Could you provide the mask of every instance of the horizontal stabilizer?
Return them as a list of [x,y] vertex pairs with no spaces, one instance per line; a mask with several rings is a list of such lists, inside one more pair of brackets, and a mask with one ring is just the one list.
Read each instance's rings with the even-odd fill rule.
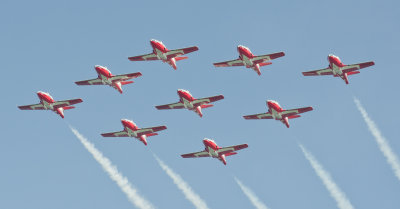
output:
[[62,108],[65,110],[74,109],[76,107],[72,106],[67,106]]
[[267,63],[259,63],[260,68],[262,66],[264,66],[269,65],[273,63],[270,62],[265,62]]
[[130,84],[134,82],[135,81],[122,81],[121,84],[122,85]]
[[354,71],[347,73],[347,75],[352,75],[360,73],[359,71]]
[[187,57],[175,57],[175,60],[178,61],[183,60],[189,58]]
[[148,137],[153,136],[159,135],[158,134],[158,133],[150,133],[145,135]]
[[292,119],[302,117],[299,115],[293,115],[288,117],[290,119]]
[[199,106],[204,109],[205,108],[213,107],[215,105],[211,104],[207,104]]
[[237,152],[232,152],[225,154],[225,156],[229,156],[237,154]]

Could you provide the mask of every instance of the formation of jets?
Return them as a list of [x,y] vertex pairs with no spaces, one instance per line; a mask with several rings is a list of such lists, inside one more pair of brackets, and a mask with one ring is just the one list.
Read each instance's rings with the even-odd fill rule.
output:
[[[160,60],[169,64],[173,69],[177,69],[176,62],[188,58],[188,57],[181,56],[198,50],[198,46],[195,46],[172,50],[168,50],[162,42],[157,40],[152,39],[150,43],[153,49],[152,53],[128,58],[131,61],[145,61]],[[244,66],[253,70],[259,75],[261,75],[260,67],[272,64],[270,61],[277,58],[285,56],[285,52],[280,52],[257,56],[252,53],[249,48],[240,45],[236,48],[239,54],[239,59],[215,63],[214,67]],[[188,90],[178,89],[177,93],[179,97],[179,102],[164,105],[156,106],[157,110],[174,109],[187,109],[196,113],[201,117],[203,117],[202,109],[212,107],[214,102],[224,99],[223,95],[207,97],[196,99]],[[349,85],[348,76],[360,73],[360,69],[375,65],[373,61],[348,65],[343,64],[337,56],[330,54],[328,57],[329,67],[321,69],[301,73],[306,76],[331,75],[342,78]],[[107,85],[112,87],[123,94],[122,86],[133,83],[132,79],[142,76],[140,72],[117,75],[111,74],[107,67],[96,65],[97,78],[74,82],[78,85]],[[267,100],[268,112],[242,116],[246,119],[274,119],[280,121],[289,128],[289,119],[299,118],[301,114],[313,110],[312,106],[285,110],[275,100]],[[47,93],[40,91],[37,94],[41,103],[17,107],[22,110],[51,110],[64,118],[64,110],[73,109],[75,104],[83,102],[83,99],[75,99],[56,101]],[[213,140],[205,138],[203,141],[205,148],[203,151],[180,155],[185,158],[211,157],[216,158],[226,165],[226,157],[237,154],[236,151],[249,147],[245,144],[223,147],[219,147]],[[160,126],[144,128],[139,128],[133,121],[126,119],[122,119],[121,122],[124,128],[122,131],[100,134],[104,137],[134,137],[147,146],[147,137],[158,135],[158,132],[168,128],[165,126]]]

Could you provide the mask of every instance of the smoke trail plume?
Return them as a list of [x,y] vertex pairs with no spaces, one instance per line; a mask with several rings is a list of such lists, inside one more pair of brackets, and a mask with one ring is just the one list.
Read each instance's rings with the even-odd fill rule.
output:
[[182,191],[185,196],[185,198],[189,200],[197,209],[208,209],[206,202],[202,200],[200,196],[194,192],[190,186],[176,173],[155,155],[154,154],[155,159],[156,159],[160,166],[173,181],[176,186]]
[[385,156],[387,161],[390,165],[397,178],[400,180],[400,165],[399,160],[395,153],[392,150],[389,144],[386,139],[382,135],[374,121],[369,117],[366,111],[361,104],[361,102],[356,98],[354,98],[354,101],[363,118],[367,125],[369,130],[372,134],[374,136],[375,140],[384,156]]
[[340,189],[333,180],[330,175],[314,157],[308,150],[306,150],[304,146],[300,144],[301,145],[299,145],[303,152],[305,156],[310,163],[317,175],[319,176],[326,188],[330,193],[330,194],[335,200],[339,209],[353,209],[353,207],[349,200],[348,200],[346,196]]
[[236,182],[239,186],[243,192],[248,198],[255,207],[255,208],[260,209],[268,209],[268,208],[264,203],[260,201],[256,195],[249,189],[251,188],[246,187],[242,182],[235,177],[234,178]]
[[91,143],[74,128],[70,127],[71,130],[84,146],[92,155],[97,162],[101,165],[103,169],[109,176],[120,188],[126,195],[129,201],[135,206],[141,209],[154,209],[153,205],[147,200],[143,197],[139,195],[137,190],[133,187],[126,177],[125,177],[118,171],[116,166],[114,166],[110,160],[106,157]]

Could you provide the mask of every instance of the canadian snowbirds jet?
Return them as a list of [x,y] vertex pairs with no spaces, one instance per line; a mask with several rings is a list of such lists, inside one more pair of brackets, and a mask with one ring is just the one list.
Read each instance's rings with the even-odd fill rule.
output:
[[173,103],[164,105],[156,106],[156,108],[160,110],[171,109],[181,109],[185,108],[187,109],[195,112],[201,117],[203,116],[202,111],[203,107],[204,108],[212,107],[213,105],[209,103],[224,99],[224,96],[222,95],[215,96],[197,99],[194,98],[189,91],[181,89],[178,89],[177,92],[180,99],[180,101],[176,103]]
[[329,75],[333,75],[334,77],[338,77],[342,78],[345,82],[347,84],[349,84],[348,77],[348,75],[352,75],[360,73],[358,70],[371,66],[375,64],[373,61],[361,63],[356,64],[346,65],[342,63],[339,57],[332,54],[329,54],[327,60],[328,58],[329,65],[327,68],[311,71],[301,73],[305,76],[312,76]]
[[161,126],[145,128],[139,128],[133,121],[125,119],[121,119],[121,122],[124,128],[124,130],[117,132],[106,133],[100,134],[104,137],[134,137],[141,141],[142,142],[147,146],[147,137],[158,135],[156,132],[167,129],[167,127],[165,126]]
[[121,94],[123,93],[122,89],[122,85],[130,84],[134,82],[132,81],[126,81],[128,80],[142,76],[143,75],[139,72],[120,75],[112,75],[110,71],[105,67],[99,65],[95,65],[95,69],[98,75],[98,78],[94,79],[75,82],[78,85],[108,85],[114,88],[120,92]]
[[175,70],[177,69],[176,62],[185,59],[189,58],[187,57],[181,57],[182,55],[190,53],[198,50],[198,47],[196,46],[189,47],[185,48],[170,50],[168,50],[162,42],[154,39],[153,38],[150,42],[150,43],[153,49],[153,52],[149,54],[132,57],[127,58],[131,61],[144,61],[161,60],[167,63],[172,66]]
[[272,63],[268,61],[281,57],[285,55],[284,52],[281,52],[270,54],[258,56],[253,55],[249,48],[245,47],[246,46],[239,45],[237,48],[239,54],[239,58],[234,60],[226,61],[224,62],[214,63],[214,66],[219,67],[241,66],[245,66],[254,70],[259,75],[261,75],[260,67],[272,64]]
[[297,118],[301,116],[297,114],[307,112],[313,110],[313,108],[311,107],[306,107],[294,109],[284,110],[278,103],[278,102],[271,100],[267,100],[268,112],[264,113],[242,116],[246,119],[273,119],[278,120],[285,124],[288,128],[290,127],[289,123],[289,119]]
[[207,157],[211,157],[216,158],[222,162],[225,166],[227,164],[226,159],[227,156],[229,156],[237,154],[235,151],[243,149],[248,147],[248,145],[246,144],[237,145],[226,147],[219,147],[213,140],[205,138],[203,141],[205,148],[205,150],[198,152],[185,154],[181,155],[183,158],[190,158]]
[[23,106],[18,106],[19,109],[24,110],[51,110],[56,113],[60,115],[63,119],[64,117],[64,110],[66,110],[76,108],[72,105],[83,102],[83,100],[79,98],[79,99],[66,100],[60,101],[55,101],[49,93],[44,93],[46,92],[38,91],[37,94],[39,98],[40,102],[39,104],[35,104]]

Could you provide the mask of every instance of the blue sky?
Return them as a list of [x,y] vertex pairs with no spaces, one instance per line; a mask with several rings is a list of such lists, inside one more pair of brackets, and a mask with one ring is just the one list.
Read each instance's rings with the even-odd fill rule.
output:
[[[234,175],[254,191],[265,204],[272,209],[285,208],[336,208],[336,204],[312,169],[297,144],[302,143],[323,165],[356,208],[400,208],[400,185],[376,144],[353,101],[354,96],[359,99],[398,155],[400,154],[399,130],[396,126],[400,101],[397,91],[400,86],[398,64],[400,37],[398,1],[255,1],[249,2],[229,1],[165,1],[161,2],[109,1],[3,1],[0,5],[2,86],[0,158],[0,208],[133,208],[125,196],[101,169],[68,128],[69,123],[97,146],[140,191],[148,199],[159,208],[193,208],[153,158],[152,152],[183,177],[211,208],[251,208],[251,204],[234,181]],[[153,38],[163,41],[169,49],[197,45],[200,50],[189,55],[189,59],[177,63],[179,69],[174,72],[169,65],[159,62],[130,62],[127,57],[151,52],[149,40]],[[283,51],[287,55],[262,68],[262,77],[246,68],[214,68],[212,63],[237,58],[236,47],[240,44],[248,46],[255,55]],[[326,67],[328,53],[336,54],[347,64],[373,60],[377,64],[349,78],[349,85],[334,77],[303,77],[300,72]],[[94,64],[107,66],[114,75],[140,71],[144,75],[125,87],[123,96],[112,88],[99,86],[77,87],[73,81],[95,78]],[[215,107],[203,110],[204,117],[200,119],[196,114],[183,110],[157,111],[154,106],[178,101],[176,90],[180,88],[189,90],[195,98],[223,94],[225,99],[215,103]],[[315,110],[291,121],[291,129],[273,120],[246,121],[241,116],[266,111],[266,99],[276,99],[285,109],[312,105]],[[201,141],[204,137],[212,138],[221,146],[248,143],[250,147],[227,159],[227,167],[213,159],[181,159],[180,154],[204,149]],[[15,106],[39,102],[35,93],[40,90],[48,92],[57,100],[80,98],[84,100],[76,109],[66,111],[64,120],[54,113],[37,111],[21,111]],[[132,119],[141,127],[165,125],[169,128],[148,139],[148,147],[134,139],[103,139],[99,133],[121,130],[120,118]]]

